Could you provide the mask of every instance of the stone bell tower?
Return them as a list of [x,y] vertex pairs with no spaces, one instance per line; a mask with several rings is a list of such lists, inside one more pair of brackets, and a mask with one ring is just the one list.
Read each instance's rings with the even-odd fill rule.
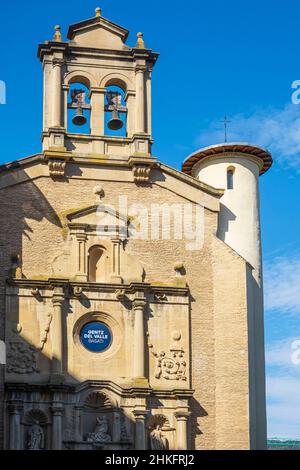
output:
[[[38,54],[44,68],[44,111],[42,141],[45,158],[49,161],[58,160],[57,165],[62,172],[67,161],[74,156],[110,158],[118,160],[127,160],[131,157],[129,164],[135,165],[136,161],[151,165],[151,147],[152,143],[151,128],[151,72],[159,55],[145,46],[142,33],[138,33],[135,47],[130,47],[125,44],[129,31],[102,17],[100,8],[96,8],[95,17],[70,25],[67,35],[68,41],[63,41],[59,25],[55,27],[55,33],[52,40],[39,45]],[[89,130],[85,133],[70,131],[70,110],[74,110],[76,118],[73,123],[81,125],[85,123],[87,114],[89,114]],[[123,118],[125,131],[123,136],[105,133],[105,113],[111,113],[110,128],[116,130],[122,126],[121,114]],[[119,92],[109,92],[108,87],[118,87],[123,93],[123,105]],[[80,86],[84,86],[88,92],[84,93]],[[72,90],[74,83],[78,87]]]

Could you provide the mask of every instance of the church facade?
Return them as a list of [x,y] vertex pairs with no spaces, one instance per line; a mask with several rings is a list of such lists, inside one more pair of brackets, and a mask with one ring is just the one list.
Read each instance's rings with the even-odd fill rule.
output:
[[160,162],[152,153],[151,108],[151,79],[158,54],[149,49],[140,32],[134,47],[126,45],[128,31],[103,17],[97,8],[95,16],[70,26],[65,41],[58,25],[53,39],[39,45],[38,54],[44,72],[44,114],[41,153],[0,166],[0,194],[2,215],[0,288],[1,292],[1,337],[6,347],[6,364],[1,366],[0,390],[1,394],[0,427],[1,447],[5,449],[251,449],[263,449],[266,445],[263,306],[258,177],[272,165],[272,156],[265,150],[246,143],[226,143],[200,149],[188,157],[179,171]]

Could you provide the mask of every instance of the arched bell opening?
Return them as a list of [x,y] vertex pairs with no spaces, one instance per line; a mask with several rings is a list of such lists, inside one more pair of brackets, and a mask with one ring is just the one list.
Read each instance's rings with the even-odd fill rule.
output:
[[89,97],[89,90],[86,84],[78,82],[70,84],[70,87],[68,97],[68,106],[67,125],[67,129],[69,133],[73,133],[90,134],[90,115],[91,107]]
[[112,136],[123,137],[127,137],[127,110],[125,100],[125,94],[124,89],[117,85],[111,85],[107,87],[107,91],[105,99],[105,114],[104,118],[105,126],[105,135]]

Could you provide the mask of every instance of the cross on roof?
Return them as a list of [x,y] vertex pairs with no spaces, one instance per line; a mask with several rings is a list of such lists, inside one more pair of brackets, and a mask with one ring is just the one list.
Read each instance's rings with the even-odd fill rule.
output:
[[223,120],[221,121],[224,125],[224,128],[225,140],[223,141],[227,142],[227,133],[228,127],[227,127],[230,122],[231,124],[231,121],[225,116]]

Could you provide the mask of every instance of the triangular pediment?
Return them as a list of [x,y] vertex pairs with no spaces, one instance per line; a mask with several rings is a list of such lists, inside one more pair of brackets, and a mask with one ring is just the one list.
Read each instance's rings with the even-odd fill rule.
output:
[[107,206],[103,204],[90,206],[67,214],[67,218],[69,225],[83,225],[107,227],[127,227],[128,223],[128,219],[122,215],[117,211],[114,210],[111,206]]
[[75,45],[86,47],[106,49],[122,49],[126,48],[125,43],[129,33],[128,30],[100,16],[98,16],[69,26],[68,37]]

